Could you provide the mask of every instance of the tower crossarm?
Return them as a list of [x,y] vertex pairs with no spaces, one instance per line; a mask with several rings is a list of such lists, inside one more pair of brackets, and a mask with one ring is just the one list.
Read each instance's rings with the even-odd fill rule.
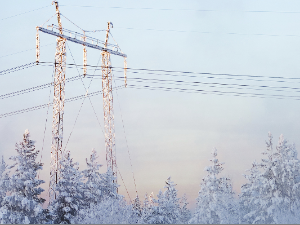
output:
[[[42,27],[38,27],[39,30],[45,33],[55,36],[59,37],[64,38],[69,41],[71,41],[79,44],[84,45],[91,48],[97,49],[103,51],[109,52],[111,54],[121,56],[126,58],[127,56],[126,54],[116,51],[103,47],[100,46],[96,44],[90,43],[86,41],[83,41],[76,38],[78,37],[72,37],[62,34],[59,33]],[[93,42],[97,43],[98,40],[97,39],[93,39]],[[103,42],[99,40],[99,43],[101,43]],[[88,40],[88,37],[85,38]],[[90,39],[92,39],[91,37]]]

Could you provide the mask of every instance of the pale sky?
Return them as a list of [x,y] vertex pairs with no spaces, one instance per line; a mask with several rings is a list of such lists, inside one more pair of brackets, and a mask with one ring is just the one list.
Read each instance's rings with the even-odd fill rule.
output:
[[[157,72],[150,74],[128,72],[128,85],[145,85],[170,88],[197,89],[212,91],[252,93],[270,95],[300,96],[296,91],[299,86],[299,80],[267,78],[274,77],[295,78],[299,77],[300,39],[300,2],[295,0],[283,1],[229,1],[225,0],[147,1],[129,1],[59,0],[61,13],[84,30],[105,30],[108,22],[112,20],[114,27],[111,31],[116,41],[127,56],[128,67],[135,68],[206,73],[263,76],[258,78],[235,76],[216,75],[209,79],[207,75],[195,74],[193,78],[177,73],[172,76]],[[298,148],[300,131],[300,102],[291,97],[285,99],[242,97],[229,94],[224,95],[192,93],[184,92],[127,88],[114,92],[114,99],[117,163],[122,176],[131,198],[135,198],[135,189],[132,175],[133,171],[139,196],[143,199],[146,192],[157,194],[159,189],[163,189],[166,179],[170,176],[177,185],[180,197],[186,192],[191,209],[194,207],[201,180],[205,175],[204,168],[210,164],[211,150],[217,147],[220,161],[225,162],[223,174],[232,178],[234,189],[238,195],[241,186],[245,181],[243,175],[255,159],[260,161],[269,130],[273,135],[275,144],[281,133]],[[35,44],[36,26],[58,24],[55,17],[45,23],[55,12],[55,7],[51,5],[51,1],[12,1],[2,1],[0,12],[0,71],[35,61]],[[29,129],[38,149],[42,150],[42,161],[45,165],[40,177],[48,182],[51,138],[52,107],[47,116],[47,108],[0,119],[0,152],[6,159],[15,154],[14,146],[16,142],[21,140],[24,129]],[[94,147],[99,154],[105,172],[105,160],[104,137],[88,98],[86,99],[75,126],[74,123],[83,100],[66,103],[64,118],[64,145],[73,129],[67,148],[78,163],[85,169],[85,161]],[[52,66],[36,66],[0,76],[0,95],[52,82]],[[50,88],[6,99],[0,99],[0,114],[49,103]],[[280,91],[239,89],[220,87],[210,87],[206,84],[197,84],[197,86],[175,85],[159,80],[158,84],[148,83],[137,83],[133,78],[141,78],[178,81],[249,85],[254,89],[258,86],[289,87]],[[41,62],[54,62],[55,37],[40,32]],[[68,42],[67,63],[73,63],[72,54],[77,64],[82,64],[82,47]],[[66,83],[66,98],[86,94],[80,80]],[[102,95],[90,98],[101,125],[103,127]],[[97,65],[101,51],[88,49],[88,64]],[[98,91],[102,88],[100,79],[93,79],[89,91]],[[62,27],[79,32],[78,28],[63,17]],[[112,66],[123,67],[123,59],[112,55]],[[67,68],[66,74],[67,78],[79,75],[75,68]],[[105,32],[89,33],[87,34],[101,40],[105,40]],[[129,199],[120,177],[117,178],[120,185],[119,193]],[[115,71],[115,77],[122,77],[124,73]],[[86,77],[83,81],[87,87],[91,79]],[[47,197],[48,183],[43,186]],[[123,80],[116,80],[117,85],[123,85]],[[129,161],[128,149],[130,153],[132,168]],[[51,87],[50,102],[54,92]],[[45,125],[46,130],[43,144]],[[92,68],[89,73],[94,74]],[[255,81],[249,79],[264,80]]]

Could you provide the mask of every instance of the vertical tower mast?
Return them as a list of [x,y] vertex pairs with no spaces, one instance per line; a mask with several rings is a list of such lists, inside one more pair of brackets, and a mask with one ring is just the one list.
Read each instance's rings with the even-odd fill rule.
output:
[[112,74],[111,69],[110,54],[107,50],[107,44],[109,36],[110,26],[112,26],[112,22],[108,22],[108,27],[106,33],[105,48],[102,52],[102,79],[103,101],[104,120],[105,138],[105,143],[106,155],[107,169],[110,169],[113,173],[116,178],[117,176],[116,158],[115,149],[115,141],[114,118],[113,104],[112,85]]
[[[64,104],[65,96],[65,80],[66,58],[66,39],[62,37],[57,37],[56,41],[57,41],[56,47],[55,60],[54,90],[53,107],[52,137],[51,153],[50,172],[50,187],[49,191],[50,203],[56,198],[56,194],[54,188],[57,183],[59,179],[58,169],[59,167],[59,161],[61,157],[62,153],[63,127]],[[59,32],[62,36],[63,32],[59,9],[58,2],[54,1],[58,22]]]

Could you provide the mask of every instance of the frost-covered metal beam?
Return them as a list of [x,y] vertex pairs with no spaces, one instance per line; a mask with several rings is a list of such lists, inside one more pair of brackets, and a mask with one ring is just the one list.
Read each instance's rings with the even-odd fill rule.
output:
[[[79,40],[75,37],[70,37],[51,30],[50,29],[46,29],[42,27],[38,27],[39,30],[45,33],[55,36],[67,39],[68,40],[85,46],[96,49],[103,51],[104,51],[108,52],[114,55],[122,56],[123,57],[127,57],[127,55],[123,53],[106,48],[100,46],[84,41]],[[99,42],[101,42],[100,40]]]

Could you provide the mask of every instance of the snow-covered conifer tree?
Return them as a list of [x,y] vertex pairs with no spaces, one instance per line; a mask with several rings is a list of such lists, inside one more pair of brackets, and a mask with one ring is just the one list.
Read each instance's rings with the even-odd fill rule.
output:
[[84,205],[83,175],[79,170],[79,166],[77,162],[73,162],[69,152],[64,152],[60,161],[60,168],[58,169],[60,176],[59,180],[55,187],[55,189],[57,196],[50,206],[50,210],[53,220],[54,224],[67,223],[71,223],[72,219],[77,215],[77,213]]
[[87,203],[87,207],[91,204],[96,204],[102,200],[100,199],[103,199],[101,187],[104,186],[101,177],[102,179],[101,173],[100,175],[99,170],[102,165],[97,162],[98,156],[97,157],[97,152],[93,149],[92,153],[89,160],[87,159],[86,158],[87,169],[83,171],[84,176],[87,180],[84,186],[84,192],[85,202]]
[[7,166],[4,160],[3,156],[2,155],[2,160],[0,166],[0,207],[2,206],[2,202],[5,197],[8,190],[9,181],[9,177],[7,169]]
[[132,218],[130,223],[138,223],[138,222],[140,219],[142,215],[142,210],[140,201],[138,195],[137,195],[133,202],[132,209],[132,213],[133,211],[132,217],[131,215]]
[[106,173],[102,174],[101,175],[101,180],[100,185],[101,191],[102,195],[101,193],[102,200],[108,198],[118,198],[117,190],[119,186],[116,182],[113,182],[117,179],[116,178],[113,174],[113,173],[109,168]]
[[12,173],[7,186],[10,194],[3,199],[2,206],[0,210],[0,219],[1,223],[14,223],[18,224],[23,223],[41,223],[44,216],[42,206],[41,206],[45,199],[38,197],[44,190],[38,186],[45,181],[36,179],[37,173],[38,170],[42,169],[42,163],[37,163],[36,159],[39,152],[35,150],[34,141],[30,140],[30,134],[28,130],[25,130],[22,142],[16,144],[17,157],[16,155],[9,158],[14,161],[13,165],[9,167]]
[[180,221],[184,224],[188,223],[188,222],[191,218],[191,213],[189,209],[187,207],[188,204],[186,195],[184,194],[180,201],[180,202],[182,205],[180,215]]
[[159,191],[158,196],[157,194],[158,199],[153,199],[154,205],[148,208],[148,210],[144,213],[143,211],[142,219],[141,223],[158,224],[178,224],[182,223],[181,218],[181,214],[182,210],[180,206],[179,201],[180,200],[177,196],[177,190],[175,189],[176,183],[175,185],[173,181],[171,181],[171,177],[169,177],[166,182],[166,184],[165,188],[167,189],[165,192]]
[[95,204],[91,204],[89,208],[80,211],[78,216],[72,219],[72,223],[79,224],[128,224],[132,222],[132,205],[127,205],[122,196],[118,196],[118,198],[108,198],[104,199],[99,203]]
[[261,163],[254,163],[250,171],[250,175],[245,176],[248,180],[248,182],[242,186],[242,192],[240,196],[241,222],[244,223],[299,223],[300,221],[299,211],[300,195],[300,163],[297,157],[297,152],[294,145],[289,145],[282,135],[280,136],[278,144],[275,149],[273,147],[272,136],[269,132],[269,139],[267,143],[267,150],[262,154],[268,157],[263,159]]
[[146,192],[145,197],[143,204],[142,210],[141,217],[138,222],[139,223],[147,224],[149,220],[151,217],[153,209],[153,205],[152,198],[150,201],[150,199],[151,194],[149,197],[147,193]]
[[238,222],[237,207],[234,197],[234,193],[232,190],[231,182],[229,178],[223,177],[219,178],[217,177],[223,169],[222,165],[217,158],[217,151],[216,149],[212,152],[213,158],[209,161],[213,162],[211,166],[204,168],[209,174],[203,178],[200,186],[201,186],[197,200],[197,205],[194,214],[189,222],[193,224],[204,223],[210,224],[229,223],[234,223]]

